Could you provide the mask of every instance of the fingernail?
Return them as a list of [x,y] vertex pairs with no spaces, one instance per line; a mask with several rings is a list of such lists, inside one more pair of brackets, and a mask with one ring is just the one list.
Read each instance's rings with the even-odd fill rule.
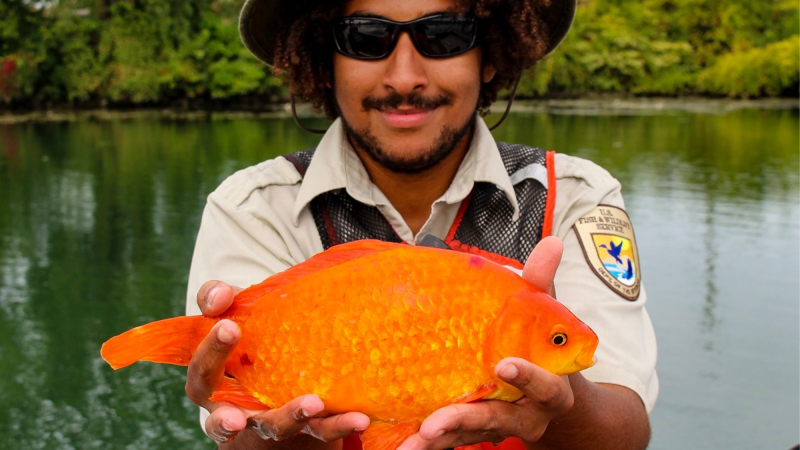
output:
[[230,441],[233,437],[233,431],[229,430],[224,422],[220,422],[218,430],[214,430],[208,433],[209,437],[216,442],[221,443],[225,443]]
[[291,413],[292,418],[297,421],[303,421],[308,417],[306,412],[301,408],[294,410]]
[[368,420],[365,424],[355,425],[353,428],[352,433],[360,433],[366,431],[369,427],[371,423]]
[[221,287],[220,285],[217,285],[212,288],[206,293],[205,298],[206,306],[210,308],[211,307],[212,307],[213,302],[216,295],[219,291]]
[[441,429],[439,430],[433,434],[432,439],[435,439],[440,437],[445,434],[445,430]]
[[249,427],[263,440],[271,439],[272,438],[268,435],[264,426],[264,421],[256,418],[248,419],[248,423],[252,423]]
[[314,414],[312,414],[308,411],[304,409],[301,409],[301,414],[303,418],[309,418]]
[[308,425],[307,425],[300,431],[303,433],[320,440],[324,440],[321,434],[317,432],[316,432]]
[[499,370],[498,375],[502,378],[508,380],[513,380],[518,376],[519,372],[518,368],[514,364],[508,363],[503,367]]
[[228,344],[232,343],[234,339],[234,335],[228,328],[224,322],[219,327],[217,334],[217,338],[223,343]]
[[208,434],[209,438],[218,443],[221,444],[227,443],[229,441],[230,437],[223,436],[212,432]]

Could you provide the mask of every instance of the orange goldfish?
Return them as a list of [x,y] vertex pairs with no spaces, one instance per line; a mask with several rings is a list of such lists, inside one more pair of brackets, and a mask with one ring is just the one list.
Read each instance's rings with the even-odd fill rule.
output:
[[594,332],[566,308],[510,270],[473,254],[432,248],[365,240],[336,246],[239,293],[226,313],[217,317],[196,316],[167,319],[140,326],[107,341],[101,349],[102,356],[115,370],[140,360],[187,365],[200,342],[218,320],[226,318],[237,322],[243,336],[224,366],[227,376],[210,400],[231,402],[250,409],[277,408],[299,395],[314,393],[322,399],[328,415],[358,410],[373,420],[362,436],[364,450],[393,449],[418,430],[422,421],[435,410],[452,403],[492,399],[515,401],[522,397],[522,392],[494,376],[494,367],[501,359],[511,356],[521,357],[557,375],[570,374],[591,366],[598,340]]

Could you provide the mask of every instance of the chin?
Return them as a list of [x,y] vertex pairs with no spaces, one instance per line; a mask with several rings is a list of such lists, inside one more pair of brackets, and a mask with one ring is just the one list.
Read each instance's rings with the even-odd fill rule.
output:
[[469,119],[462,126],[453,128],[443,125],[435,136],[425,136],[429,133],[420,133],[416,139],[402,136],[395,138],[379,138],[373,134],[369,126],[363,129],[354,129],[342,115],[342,122],[352,143],[362,153],[381,166],[393,172],[413,174],[428,170],[436,166],[450,155],[465,136],[470,135],[473,128],[474,118]]
[[392,140],[389,143],[384,140],[378,140],[379,144],[380,152],[384,157],[399,161],[409,162],[428,157],[433,151],[435,143],[433,139],[426,141],[417,141],[403,138]]

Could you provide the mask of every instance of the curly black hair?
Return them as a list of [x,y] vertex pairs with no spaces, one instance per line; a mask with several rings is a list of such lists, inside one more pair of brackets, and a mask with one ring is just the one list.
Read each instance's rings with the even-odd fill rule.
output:
[[[483,115],[487,114],[490,106],[496,99],[499,90],[510,87],[525,70],[533,67],[548,52],[548,30],[538,11],[549,5],[549,0],[457,0],[457,9],[475,17],[480,21],[481,39],[484,65],[490,64],[498,71],[489,83],[483,84],[478,104],[478,111]],[[346,0],[321,2],[309,0],[298,0],[292,4],[284,17],[290,17],[279,30],[275,50],[274,68],[275,74],[287,80],[292,94],[311,103],[317,111],[323,110],[329,118],[336,118],[338,114],[332,87],[333,51],[331,45],[330,22],[340,16]]]

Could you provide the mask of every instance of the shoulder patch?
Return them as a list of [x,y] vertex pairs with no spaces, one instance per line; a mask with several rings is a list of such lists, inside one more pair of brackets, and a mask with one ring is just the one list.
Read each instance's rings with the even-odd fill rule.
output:
[[585,256],[594,273],[617,294],[631,301],[638,300],[640,289],[640,267],[638,253],[632,225],[628,215],[624,210],[614,206],[600,205],[577,221],[574,226],[575,231]]

